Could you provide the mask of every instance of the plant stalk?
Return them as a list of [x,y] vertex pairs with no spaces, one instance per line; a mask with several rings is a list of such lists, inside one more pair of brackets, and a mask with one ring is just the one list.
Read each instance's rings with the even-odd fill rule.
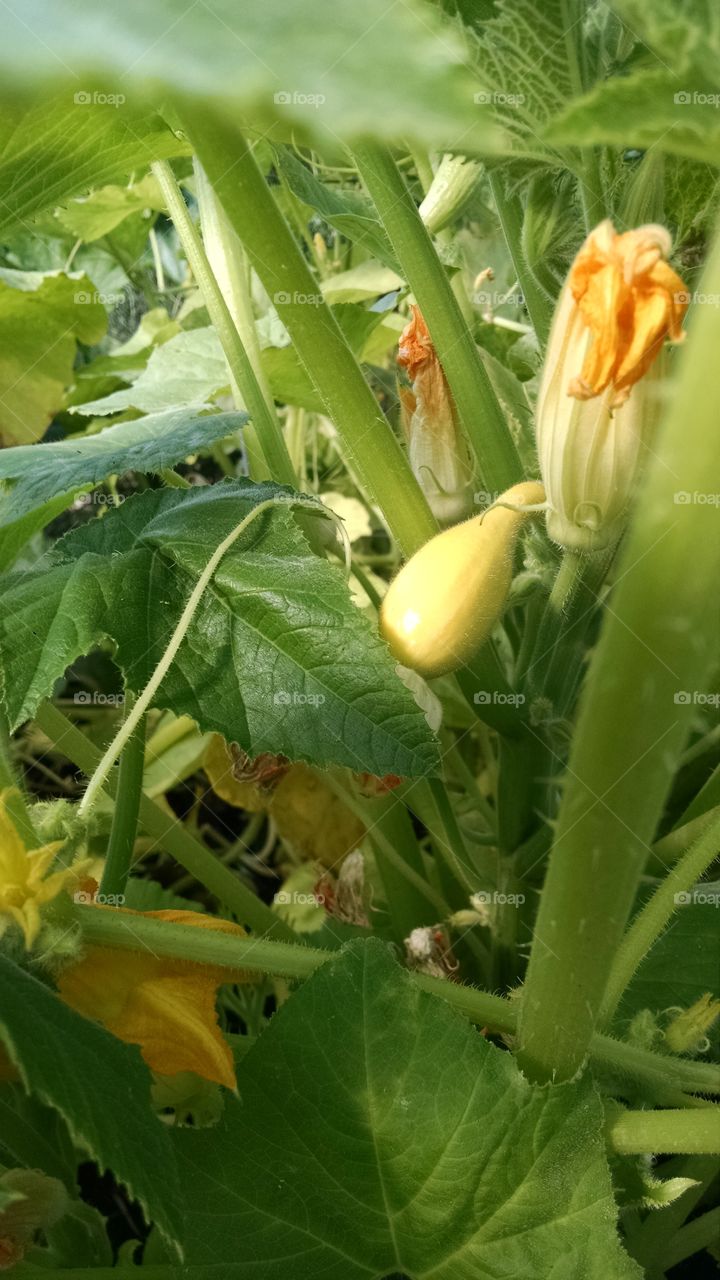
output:
[[118,774],[118,782],[111,830],[100,888],[100,894],[106,897],[123,895],[130,870],[135,842],[142,790],[145,755],[145,743],[147,718],[144,714],[139,719],[123,751]]
[[324,401],[326,411],[338,431],[347,465],[357,473],[361,488],[381,510],[390,530],[407,556],[437,532],[437,525],[403,452],[340,329],[254,157],[252,148],[232,124],[203,110],[187,118],[186,130],[217,196],[290,335],[300,359]]
[[463,317],[446,272],[438,257],[403,177],[388,150],[380,144],[368,141],[355,146],[355,159],[362,179],[376,207],[404,274],[421,310],[448,382],[462,427],[473,448],[480,476],[489,492],[501,492],[521,478],[522,468],[506,419],[492,386],[471,332]]

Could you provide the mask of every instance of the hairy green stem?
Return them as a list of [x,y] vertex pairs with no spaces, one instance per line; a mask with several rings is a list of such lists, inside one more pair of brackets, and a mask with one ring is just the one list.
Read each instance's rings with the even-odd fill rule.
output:
[[[265,939],[243,939],[220,933],[138,916],[128,921],[127,914],[85,906],[75,906],[75,917],[87,940],[102,945],[132,950],[145,945],[159,955],[174,956],[230,968],[243,968],[303,980],[337,953],[295,943],[276,942]],[[720,1094],[720,1069],[710,1065],[652,1053],[603,1036],[596,1036],[593,1043],[593,1056],[601,1067],[611,1069],[630,1078],[656,1083],[660,1080],[682,1090]],[[427,975],[413,975],[413,981],[429,993],[439,996],[478,1025],[510,1033],[516,1028],[517,1008],[503,997]]]
[[159,184],[188,262],[202,293],[210,318],[216,329],[233,379],[238,388],[242,401],[250,414],[272,477],[275,481],[295,487],[295,476],[277,415],[263,392],[246,349],[210,266],[206,253],[168,162],[158,161],[153,163],[152,170]]
[[720,1106],[699,1110],[644,1110],[628,1111],[612,1108],[607,1130],[610,1141],[616,1152],[627,1155],[648,1153],[667,1154],[707,1155],[720,1153]]
[[598,1025],[603,1028],[610,1024],[625,991],[643,960],[656,940],[665,929],[684,897],[720,852],[720,817],[719,815],[670,871],[628,929],[615,955],[598,1018]]
[[355,157],[361,177],[377,209],[401,267],[423,315],[452,393],[460,422],[476,456],[479,474],[489,491],[501,492],[522,477],[521,464],[505,417],[469,328],[464,320],[446,272],[437,255],[405,181],[388,150],[379,143],[364,142],[355,146]]
[[[693,705],[677,701],[678,690],[703,690],[716,653],[716,622],[696,581],[714,582],[720,573],[720,551],[714,507],[698,504],[678,507],[675,493],[720,491],[720,464],[714,438],[714,406],[707,394],[707,375],[720,342],[720,312],[700,307],[681,363],[677,383],[623,552],[615,593],[587,678],[537,921],[522,1003],[519,1061],[528,1075],[539,1080],[572,1079],[586,1058],[611,969],[636,895],[647,856],[694,713]],[[720,293],[720,238],[704,275],[703,288]]]
[[[296,937],[293,931],[234,873],[190,833],[180,820],[170,815],[146,795],[142,795],[140,803],[140,825],[142,830],[153,839],[157,847],[165,850],[199,883],[205,886],[242,923],[260,935],[270,935],[290,941]],[[57,749],[63,752],[72,763],[87,775],[93,774],[101,759],[101,753],[67,717],[50,702],[43,702],[36,713],[35,721]],[[111,774],[106,789],[112,796],[117,788],[117,778]]]
[[298,355],[320,395],[337,430],[348,466],[357,474],[360,486],[380,508],[389,528],[407,556],[436,533],[437,525],[410,468],[409,464],[355,358],[259,168],[250,145],[232,124],[205,111],[198,111],[186,120],[187,132],[217,196],[290,335]]
[[119,767],[115,806],[104,868],[99,892],[104,896],[123,895],[131,866],[136,836],[143,780],[147,718],[144,714],[139,719],[123,751]]
[[522,245],[523,208],[518,197],[508,194],[505,190],[502,177],[495,171],[488,169],[488,178],[500,224],[531,322],[540,343],[544,346],[548,339],[553,313],[553,306],[535,279],[531,266],[526,260]]

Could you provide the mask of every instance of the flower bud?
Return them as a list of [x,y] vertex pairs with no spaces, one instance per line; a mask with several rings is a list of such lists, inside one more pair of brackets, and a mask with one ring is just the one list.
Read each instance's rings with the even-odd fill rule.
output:
[[720,1001],[714,999],[710,993],[706,993],[687,1009],[679,1010],[676,1016],[665,1029],[665,1040],[668,1048],[674,1053],[693,1053],[702,1052],[708,1047],[707,1034],[720,1015]]
[[429,189],[419,208],[419,214],[428,230],[433,234],[440,232],[461,214],[477,186],[482,167],[479,162],[460,155],[444,154]]
[[618,235],[608,220],[592,231],[573,263],[556,311],[543,372],[536,411],[536,433],[540,466],[548,502],[548,533],[560,545],[579,550],[597,550],[613,543],[622,531],[628,505],[660,412],[660,368],[656,361],[666,338],[678,343],[683,337],[681,326],[688,299],[682,282],[665,260],[670,251],[670,237],[664,227],[649,225]]
[[400,396],[410,464],[434,514],[441,523],[453,523],[468,514],[471,504],[471,470],[467,448],[459,428],[449,387],[428,331],[419,309],[414,305],[412,318],[401,335],[398,352],[398,365],[406,370],[412,383],[412,390],[400,387]]
[[526,514],[544,501],[544,489],[536,482],[525,482],[508,489],[489,510],[433,537],[407,562],[390,586],[381,606],[380,629],[397,661],[429,678],[453,671],[469,661],[487,639],[501,615],[510,588],[514,545]]

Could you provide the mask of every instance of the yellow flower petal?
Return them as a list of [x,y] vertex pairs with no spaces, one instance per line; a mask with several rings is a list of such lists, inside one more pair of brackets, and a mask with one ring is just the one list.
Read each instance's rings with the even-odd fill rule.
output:
[[10,919],[15,921],[23,931],[27,950],[31,949],[41,928],[42,922],[39,908],[52,900],[62,892],[73,890],[90,864],[88,859],[47,874],[63,845],[63,841],[52,842],[36,850],[27,851],[9,813],[7,802],[10,792],[7,790],[0,795],[0,934]]
[[[63,970],[57,984],[61,997],[82,1015],[99,1021],[122,1041],[139,1045],[144,1059],[157,1074],[170,1075],[188,1071],[232,1089],[236,1086],[232,1054],[219,1028],[215,1005],[217,989],[222,983],[252,980],[246,972],[154,955],[145,949],[137,952],[91,946],[79,962]],[[245,936],[243,928],[228,921],[194,912],[169,910],[150,912],[127,911],[123,914],[135,915]]]

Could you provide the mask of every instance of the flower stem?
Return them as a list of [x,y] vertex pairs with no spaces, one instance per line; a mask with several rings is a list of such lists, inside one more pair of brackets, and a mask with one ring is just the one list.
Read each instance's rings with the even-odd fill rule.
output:
[[437,525],[400,446],[343,335],[255,159],[252,148],[233,125],[205,111],[196,110],[186,121],[187,133],[232,226],[242,240],[251,263],[287,327],[299,357],[323,399],[327,413],[338,431],[347,465],[356,472],[362,489],[380,507],[389,529],[408,556],[437,532]]
[[683,895],[692,887],[720,852],[720,817],[716,817],[698,839],[668,873],[644,907],[636,917],[625,935],[615,956],[598,1018],[598,1026],[609,1026],[625,991],[641,963],[656,940],[665,929],[678,905],[678,896]]
[[[636,894],[645,862],[694,713],[693,705],[678,703],[676,691],[704,689],[716,650],[715,619],[696,581],[714,582],[720,572],[720,545],[711,508],[701,505],[676,506],[677,489],[702,492],[720,488],[712,400],[707,394],[707,374],[720,341],[720,316],[714,308],[700,308],[680,368],[675,393],[637,504],[634,521],[624,548],[613,599],[587,678],[537,921],[522,1003],[519,1058],[524,1071],[536,1080],[571,1080],[585,1061],[611,970]],[[720,242],[718,238],[704,276],[704,288],[720,292]]]
[[[140,800],[140,827],[153,841],[156,847],[166,850],[193,878],[208,889],[242,923],[259,935],[272,935],[289,941],[296,937],[292,930],[235,874],[191,834],[181,822],[143,794]],[[52,703],[44,702],[37,711],[35,721],[57,749],[63,752],[77,768],[89,776],[100,762],[101,754],[79,729]],[[106,792],[113,795],[117,788],[118,779],[112,774],[107,782]]]
[[146,716],[142,715],[138,721],[123,751],[118,776],[118,783],[111,830],[100,888],[101,894],[105,896],[123,895],[132,861],[142,790],[145,754]]
[[422,312],[452,393],[459,419],[476,456],[479,475],[488,490],[501,492],[522,477],[521,464],[506,420],[469,328],[464,320],[450,282],[419,214],[406,183],[388,150],[379,143],[365,142],[356,145],[354,155],[362,179],[376,207],[404,274]]
[[24,796],[17,783],[11,761],[9,736],[5,724],[4,713],[0,707],[0,792],[9,791],[5,801],[7,811],[15,827],[27,848],[32,850],[38,846],[38,838],[33,826]]
[[500,175],[490,169],[488,173],[488,179],[505,241],[512,260],[514,270],[521,287],[526,308],[539,342],[543,345],[547,342],[552,319],[553,308],[545,293],[538,284],[523,251],[521,236],[522,232],[523,212],[519,198],[506,192]]
[[251,416],[267,464],[273,480],[295,487],[295,476],[279,422],[272,406],[268,402],[258,381],[250,359],[210,266],[204,248],[168,162],[158,160],[151,167],[159,184],[186,257],[203,296],[210,318],[216,329],[233,379],[238,388],[241,399]]

